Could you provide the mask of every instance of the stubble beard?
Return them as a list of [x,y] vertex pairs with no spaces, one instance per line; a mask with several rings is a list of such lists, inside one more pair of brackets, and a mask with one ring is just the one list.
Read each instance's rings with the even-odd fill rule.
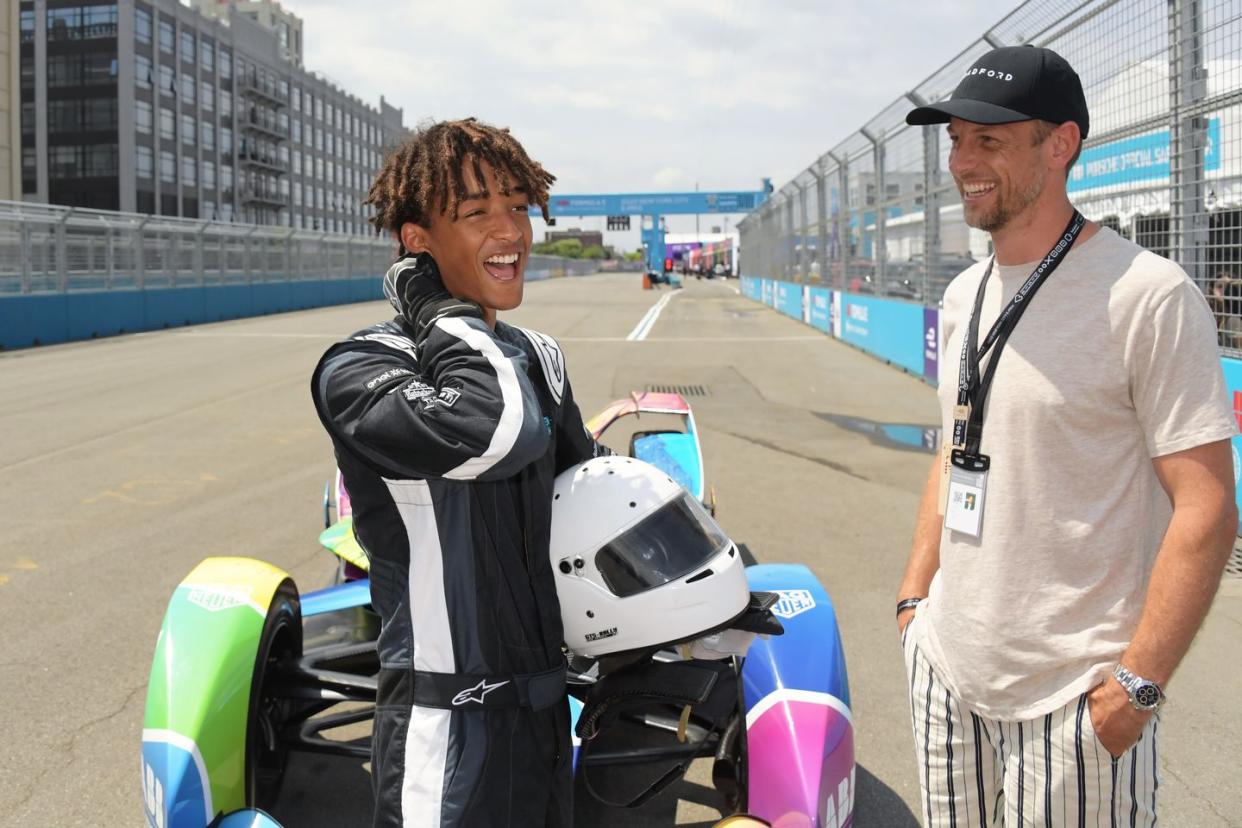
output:
[[1042,170],[1032,181],[1020,189],[1015,189],[1008,199],[1003,193],[999,193],[995,204],[989,211],[966,217],[966,223],[970,226],[985,232],[994,233],[1006,227],[1014,218],[1022,213],[1038,199],[1044,187],[1044,175]]

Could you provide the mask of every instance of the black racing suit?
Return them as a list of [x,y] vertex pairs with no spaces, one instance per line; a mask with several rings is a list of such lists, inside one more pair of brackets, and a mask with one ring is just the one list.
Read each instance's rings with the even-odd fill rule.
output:
[[[370,557],[371,597],[383,623],[378,645],[381,667],[373,740],[373,782],[377,796],[375,826],[569,826],[572,821],[571,755],[560,615],[548,551],[553,481],[557,473],[602,451],[588,433],[572,396],[559,346],[550,337],[498,322],[494,332],[478,317],[443,318],[433,322],[416,350],[410,324],[402,317],[360,332],[328,349],[313,374],[312,393],[352,499],[356,536]],[[506,698],[525,675],[558,673],[552,696],[523,704]]]

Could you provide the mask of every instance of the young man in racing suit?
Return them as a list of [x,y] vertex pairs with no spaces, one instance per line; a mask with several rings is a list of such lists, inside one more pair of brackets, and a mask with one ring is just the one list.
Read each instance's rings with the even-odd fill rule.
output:
[[547,551],[555,474],[602,451],[583,426],[557,343],[547,336],[496,321],[496,311],[515,308],[522,299],[523,268],[532,242],[528,205],[537,203],[546,215],[551,176],[505,131],[469,119],[424,127],[390,156],[369,192],[377,229],[397,236],[402,255],[385,276],[384,289],[399,315],[329,348],[314,373],[311,390],[353,502],[355,534],[369,555],[372,601],[382,620],[372,771],[376,797],[375,826],[570,826],[572,818],[571,758],[560,613]]

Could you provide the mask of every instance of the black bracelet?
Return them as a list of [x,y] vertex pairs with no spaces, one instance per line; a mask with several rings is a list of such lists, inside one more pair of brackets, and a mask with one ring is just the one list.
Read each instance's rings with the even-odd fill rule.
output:
[[901,600],[897,603],[896,612],[898,616],[905,610],[914,608],[924,599],[920,597],[912,597]]

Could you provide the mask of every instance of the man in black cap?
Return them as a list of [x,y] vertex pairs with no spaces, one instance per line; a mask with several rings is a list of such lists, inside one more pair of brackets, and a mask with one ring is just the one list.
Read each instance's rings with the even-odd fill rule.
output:
[[940,395],[946,438],[927,483],[897,607],[907,665],[925,821],[930,825],[1153,825],[1156,811],[1158,709],[1169,681],[1209,608],[1238,528],[1229,438],[1236,432],[1221,373],[1213,319],[1201,292],[1178,266],[1081,217],[1067,197],[1067,177],[1090,127],[1080,79],[1065,60],[1047,48],[1013,47],[990,51],[972,66],[948,100],[909,112],[909,125],[946,123],[952,146],[949,163],[968,225],[989,232],[996,256],[959,274],[943,296]]

